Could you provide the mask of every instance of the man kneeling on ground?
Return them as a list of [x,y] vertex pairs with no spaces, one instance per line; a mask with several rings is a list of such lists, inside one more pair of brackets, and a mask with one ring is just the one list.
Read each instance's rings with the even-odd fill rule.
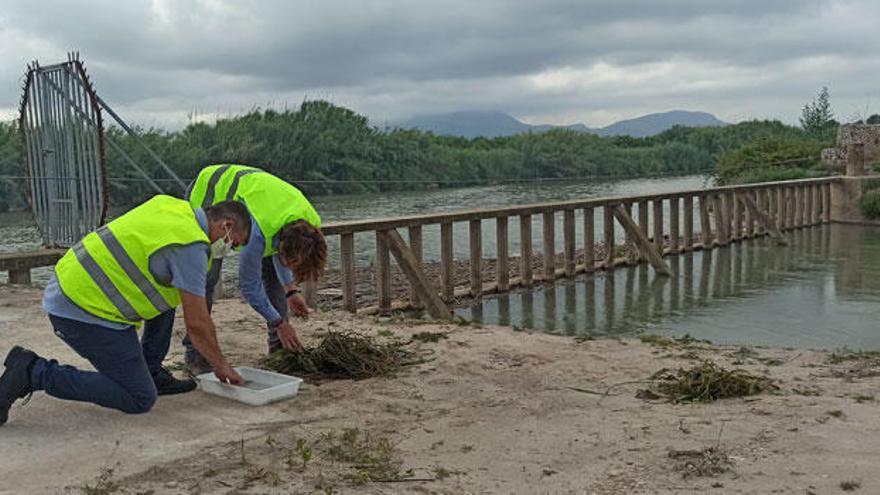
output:
[[[31,351],[15,345],[5,358],[5,371],[0,378],[0,425],[6,422],[11,404],[39,389],[56,398],[88,402],[130,413],[144,413],[150,410],[160,395],[188,392],[196,387],[194,380],[177,380],[161,365],[169,349],[176,307],[182,303],[187,333],[195,346],[212,366],[217,377],[223,382],[240,384],[244,381],[227,362],[219,347],[204,295],[211,253],[247,243],[251,227],[250,214],[243,203],[230,201],[203,208],[192,208],[186,201],[160,194],[84,237],[59,260],[44,293],[43,306],[57,335],[98,371],[86,371],[40,357]],[[143,323],[143,336],[139,342],[135,329]]]

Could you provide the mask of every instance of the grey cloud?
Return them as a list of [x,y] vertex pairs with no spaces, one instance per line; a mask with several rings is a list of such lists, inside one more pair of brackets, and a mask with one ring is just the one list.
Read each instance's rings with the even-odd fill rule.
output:
[[[380,120],[431,111],[446,111],[476,106],[491,107],[534,118],[571,118],[648,112],[676,106],[747,116],[775,110],[789,120],[824,81],[834,80],[835,101],[851,107],[872,91],[868,84],[846,79],[847,73],[872,78],[870,65],[858,71],[844,62],[859,57],[872,58],[880,43],[873,40],[871,23],[880,13],[880,7],[869,1],[603,1],[331,1],[320,2],[159,0],[151,2],[71,2],[56,0],[39,2],[11,0],[0,14],[0,107],[14,108],[24,62],[35,57],[47,62],[63,58],[66,49],[80,48],[101,93],[139,118],[182,125],[182,117],[194,109],[220,108],[223,113],[270,102],[298,102],[306,95],[326,95]],[[600,64],[638,76],[665,62],[675,68],[641,84],[578,82],[551,89],[530,86],[528,78],[561,70],[586,71]],[[812,60],[827,60],[838,73],[798,68]],[[759,94],[777,103],[769,106],[751,104]]]

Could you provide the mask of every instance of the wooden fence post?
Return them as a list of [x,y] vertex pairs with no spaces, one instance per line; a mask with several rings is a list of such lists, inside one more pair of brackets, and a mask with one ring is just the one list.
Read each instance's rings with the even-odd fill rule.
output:
[[357,309],[357,304],[355,288],[356,284],[355,259],[354,252],[354,233],[346,233],[340,235],[340,257],[342,277],[343,307],[346,311],[356,313]]
[[670,198],[670,249],[672,253],[678,253],[681,247],[680,238],[680,198],[676,196]]
[[659,199],[652,202],[653,224],[653,230],[654,244],[662,254],[664,247],[664,239],[663,234],[664,230],[663,219],[663,199]]
[[708,206],[709,194],[702,194],[699,198],[700,217],[701,229],[701,237],[703,249],[712,249],[712,230],[710,225],[709,204]]
[[787,199],[784,186],[780,186],[777,190],[777,224],[780,230],[780,232],[784,232],[786,229]]
[[684,216],[684,251],[690,251],[693,249],[694,226],[693,215],[694,207],[693,200],[695,198],[691,195],[686,195],[683,200]]
[[[646,199],[638,202],[638,225],[645,237],[647,239],[649,235],[649,203]],[[644,254],[640,252],[639,255],[639,259],[646,260]],[[629,241],[635,240],[630,234]],[[632,218],[628,211],[627,214]]]
[[521,264],[520,275],[521,284],[526,287],[531,286],[533,281],[532,260],[532,224],[531,215],[527,214],[522,214],[520,218]]
[[445,301],[452,301],[454,297],[455,280],[454,279],[454,254],[453,231],[453,222],[441,222],[441,264],[440,268],[441,276],[442,293]]
[[555,215],[553,211],[548,212],[544,212],[542,225],[543,229],[543,280],[547,281],[551,281],[555,279],[555,266],[556,262],[555,249]]
[[470,257],[470,293],[472,297],[480,297],[482,294],[482,237],[481,220],[477,219],[469,221],[469,240],[470,247],[469,251]]
[[508,235],[509,217],[505,216],[496,217],[496,250],[497,254],[496,271],[496,278],[498,291],[507,291],[509,288],[509,270]]
[[712,196],[712,200],[715,219],[716,239],[716,243],[721,246],[726,245],[728,237],[727,229],[725,219],[725,210],[723,194],[716,194]]
[[831,184],[825,184],[822,188],[822,203],[823,207],[822,210],[825,215],[825,223],[831,223]]
[[731,193],[731,201],[733,204],[733,215],[731,232],[733,241],[740,241],[742,238],[742,230],[743,210],[741,202],[739,200],[739,193],[735,191]]
[[594,215],[594,210],[591,206],[583,209],[584,219],[584,242],[585,264],[585,270],[588,272],[592,272],[595,267],[595,229],[594,224],[595,220]]
[[570,277],[575,274],[576,266],[576,261],[575,257],[576,243],[575,211],[571,209],[564,209],[563,214],[564,255],[564,268],[566,276]]
[[387,243],[386,231],[380,230],[376,230],[376,285],[377,289],[378,305],[380,312],[388,312],[391,308],[391,299],[390,258]]
[[604,234],[605,253],[604,266],[611,269],[614,265],[614,246],[615,242],[614,237],[614,221],[613,208],[610,204],[605,204],[603,213],[604,217]]
[[[422,241],[422,226],[410,226],[408,229],[409,247],[412,252],[417,263],[419,271],[421,271],[421,264],[423,256]],[[421,303],[418,290],[414,287],[411,286],[410,293],[410,303],[415,308],[421,307]]]

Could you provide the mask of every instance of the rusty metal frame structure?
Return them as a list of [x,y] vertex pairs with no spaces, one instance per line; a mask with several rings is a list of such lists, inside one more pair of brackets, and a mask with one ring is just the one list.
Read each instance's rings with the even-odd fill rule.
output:
[[35,61],[28,65],[20,107],[19,126],[22,137],[23,172],[26,179],[28,200],[42,235],[43,245],[48,247],[69,246],[105,222],[109,204],[105,144],[109,144],[156,192],[162,194],[167,192],[116,142],[104,133],[103,112],[107,113],[173,180],[183,193],[187,186],[109,106],[96,92],[77,53],[69,53],[67,62],[44,66]]
[[46,247],[69,246],[105,221],[108,205],[106,166],[102,114],[92,85],[80,61],[71,54],[67,62],[43,67],[35,61],[28,65],[20,107],[19,126],[22,136],[23,169],[27,185],[27,196]]

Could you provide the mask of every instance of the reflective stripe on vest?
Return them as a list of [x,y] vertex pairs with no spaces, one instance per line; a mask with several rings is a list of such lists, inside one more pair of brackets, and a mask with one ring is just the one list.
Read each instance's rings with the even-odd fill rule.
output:
[[118,264],[122,267],[126,274],[135,284],[152,304],[159,313],[163,313],[171,309],[173,309],[155,287],[139,269],[111,231],[105,225],[96,231],[99,237],[116,260]]
[[199,243],[205,245],[205,255],[208,256],[208,236],[199,224],[192,207],[185,201],[160,194],[86,236],[64,255],[54,268],[61,290],[73,303],[90,314],[110,321],[133,324],[155,317],[180,305],[180,291],[166,282],[157,280],[150,270],[150,258],[159,251],[169,246],[185,246]]
[[211,176],[208,182],[207,187],[203,201],[201,203],[202,208],[213,205],[216,187],[217,183],[223,175],[232,165],[224,165],[217,168],[217,169]]
[[257,173],[263,173],[263,171],[255,169],[248,169],[246,170],[240,170],[236,172],[229,190],[227,193],[225,200],[230,201],[234,200],[235,195],[239,187],[240,180],[243,176],[252,174]]
[[135,322],[142,319],[109,278],[80,242],[72,248],[77,259],[102,292],[103,292],[124,318],[130,322]]

